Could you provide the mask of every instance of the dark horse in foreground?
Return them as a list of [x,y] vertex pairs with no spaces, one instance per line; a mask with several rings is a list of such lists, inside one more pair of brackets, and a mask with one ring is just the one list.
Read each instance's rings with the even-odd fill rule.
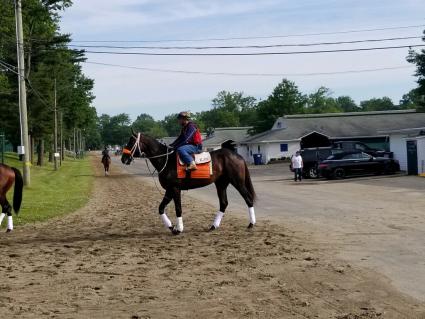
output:
[[[178,234],[183,231],[183,226],[181,202],[181,191],[203,187],[215,183],[219,200],[220,208],[210,228],[212,230],[218,228],[228,205],[227,192],[227,187],[231,184],[236,188],[244,199],[248,207],[250,222],[248,227],[252,228],[256,222],[254,209],[255,193],[247,166],[243,158],[235,152],[234,147],[229,143],[223,144],[221,149],[211,152],[212,163],[213,167],[213,174],[208,179],[193,179],[187,178],[181,179],[177,178],[177,157],[173,150],[162,144],[155,139],[140,133],[136,134],[133,133],[128,143],[124,149],[121,160],[123,164],[129,165],[132,161],[134,157],[140,157],[144,156],[151,161],[152,164],[158,172],[160,185],[165,189],[165,195],[159,207],[159,213],[163,222],[174,234]],[[177,219],[176,227],[173,227],[171,222],[165,212],[165,208],[172,200],[174,200]]]
[[0,226],[6,214],[8,216],[8,220],[7,233],[13,230],[12,208],[9,203],[6,196],[7,193],[15,182],[14,190],[13,203],[13,209],[17,215],[19,211],[22,203],[23,181],[22,176],[19,170],[15,168],[6,165],[0,164],[0,204],[2,208],[2,212],[0,215]]

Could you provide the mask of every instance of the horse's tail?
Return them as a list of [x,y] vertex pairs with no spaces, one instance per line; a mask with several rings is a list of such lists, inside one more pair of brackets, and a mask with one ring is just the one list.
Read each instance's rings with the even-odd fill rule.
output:
[[15,184],[14,189],[13,204],[13,208],[16,214],[18,214],[21,207],[23,191],[23,179],[20,171],[13,167],[11,169],[14,171],[15,175]]
[[253,202],[257,201],[256,200],[256,195],[252,182],[248,168],[248,167],[245,161],[244,166],[245,164],[245,185]]

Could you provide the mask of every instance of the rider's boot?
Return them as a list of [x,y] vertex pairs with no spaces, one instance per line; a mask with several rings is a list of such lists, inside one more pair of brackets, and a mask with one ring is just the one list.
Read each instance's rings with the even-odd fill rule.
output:
[[197,167],[194,161],[193,161],[188,165],[187,170],[191,171],[196,170],[197,170]]

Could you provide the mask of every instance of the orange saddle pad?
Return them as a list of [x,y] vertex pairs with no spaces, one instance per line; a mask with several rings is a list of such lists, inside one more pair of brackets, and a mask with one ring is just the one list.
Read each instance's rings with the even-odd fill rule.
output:
[[212,161],[210,160],[206,162],[201,161],[201,163],[197,163],[197,170],[188,172],[186,169],[186,165],[182,162],[178,156],[177,157],[177,176],[179,179],[183,179],[187,178],[192,179],[209,179],[212,174]]

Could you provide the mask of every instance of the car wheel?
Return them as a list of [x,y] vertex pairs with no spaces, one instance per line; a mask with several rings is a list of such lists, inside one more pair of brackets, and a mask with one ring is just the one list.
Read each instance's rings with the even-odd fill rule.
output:
[[333,177],[336,179],[341,179],[345,178],[346,174],[345,170],[342,168],[336,168],[333,173]]
[[395,174],[396,170],[396,169],[395,165],[391,164],[387,164],[384,169],[385,174],[391,175],[389,174]]
[[311,167],[308,171],[308,176],[313,179],[314,179],[318,177],[318,172],[316,167]]

